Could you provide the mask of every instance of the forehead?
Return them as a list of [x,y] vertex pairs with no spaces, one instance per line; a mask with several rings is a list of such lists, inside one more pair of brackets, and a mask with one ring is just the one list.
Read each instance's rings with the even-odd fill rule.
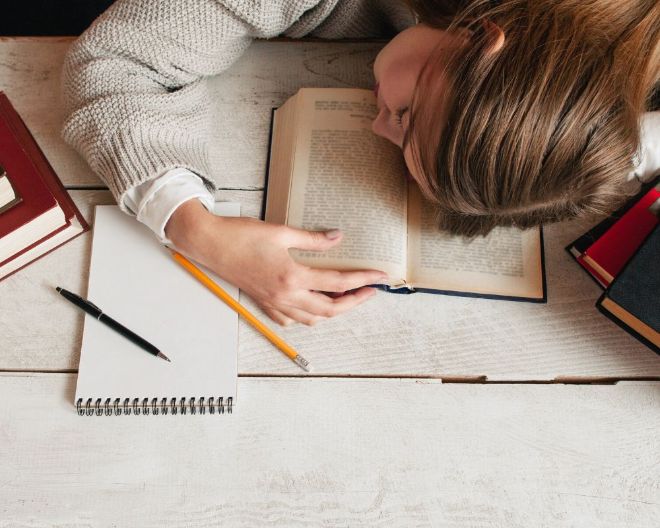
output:
[[434,51],[450,46],[453,42],[453,37],[445,31],[418,24],[400,33],[385,46],[378,55],[374,64],[374,73],[380,85],[386,104],[408,105],[411,100],[418,78],[427,61]]

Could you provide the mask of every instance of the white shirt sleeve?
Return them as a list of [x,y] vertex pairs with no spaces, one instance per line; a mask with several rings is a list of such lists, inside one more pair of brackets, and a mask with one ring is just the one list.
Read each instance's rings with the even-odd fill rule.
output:
[[214,206],[214,198],[199,177],[189,170],[184,168],[177,168],[168,171],[160,176],[129,189],[125,194],[124,205],[135,214],[138,220],[150,228],[163,244],[168,244],[172,243],[165,236],[165,226],[176,209],[183,203],[197,197],[207,210],[212,211]]
[[648,112],[643,115],[641,121],[641,144],[636,166],[632,173],[629,174],[630,179],[636,178],[642,181],[648,180],[660,170],[660,110],[653,112]]

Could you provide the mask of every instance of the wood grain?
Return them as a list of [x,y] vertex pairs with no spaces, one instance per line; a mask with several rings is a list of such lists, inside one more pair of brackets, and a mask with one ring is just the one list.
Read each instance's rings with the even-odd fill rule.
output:
[[[660,376],[658,357],[600,314],[593,306],[600,291],[562,248],[585,229],[586,225],[575,222],[550,226],[545,230],[549,299],[546,305],[420,294],[406,296],[381,293],[374,299],[348,314],[322,322],[312,328],[299,325],[277,331],[314,365],[316,375],[382,375],[435,376],[445,378],[486,378],[490,380],[576,380]],[[91,246],[90,232],[0,283],[0,334],[4,337],[0,351],[0,369],[72,370],[78,367],[83,315],[53,292],[56,284],[85,294]],[[243,322],[240,326],[239,372],[243,374],[301,374],[300,370]],[[261,191],[217,191],[216,199],[242,202],[245,216],[259,216],[262,195]],[[72,195],[87,219],[92,220],[92,205],[113,203],[109,191],[71,191]],[[240,298],[253,311],[266,318],[246,295]]]
[[[206,526],[475,527],[656,527],[660,525],[660,384],[637,381],[608,386],[549,384],[441,384],[437,379],[400,379],[395,376],[458,379],[583,381],[660,376],[659,358],[597,313],[593,304],[600,291],[562,249],[590,225],[573,221],[546,228],[549,303],[540,305],[425,295],[399,296],[383,294],[350,314],[309,328],[301,326],[279,331],[315,365],[316,373],[346,377],[294,378],[301,372],[245,324],[240,325],[239,388],[234,416],[80,418],[72,407],[76,374],[0,373],[0,527]],[[214,128],[211,157],[220,186],[215,198],[241,202],[244,216],[258,216],[261,203],[270,110],[302,86],[370,86],[370,62],[383,43],[257,42],[229,72],[210,82]],[[0,370],[76,370],[80,345],[83,316],[54,294],[55,284],[85,293],[92,237],[90,232],[0,283]],[[0,38],[0,90],[6,91],[68,187],[99,187],[100,181],[59,136],[63,113],[59,97],[59,70],[71,38]],[[108,190],[71,190],[74,199],[89,220],[94,205],[114,203]],[[241,301],[257,310],[245,295]]]
[[[213,126],[211,132],[210,157],[217,186],[223,188],[262,189],[264,184],[269,132],[272,108],[279,106],[302,86],[333,87],[372,87],[372,62],[383,43],[337,42],[298,42],[284,41],[272,42],[256,41],[229,70],[209,81],[211,119]],[[0,89],[6,93],[30,129],[64,183],[69,186],[88,186],[101,184],[100,180],[74,150],[64,143],[60,135],[64,114],[60,91],[60,75],[65,53],[73,40],[64,38],[0,39]]]
[[264,526],[496,527],[567,526],[656,528],[660,523],[660,437],[660,383],[613,386],[448,385],[410,380],[283,379],[240,379],[236,413],[230,416],[77,417],[72,405],[75,375],[0,375],[0,495],[2,506],[0,527],[41,526],[241,527]]
[[[77,369],[83,326],[83,313],[73,307],[67,307],[55,290],[55,285],[86,295],[93,234],[89,231],[15,274],[0,282],[0,335],[2,339],[0,349],[0,369],[23,370],[64,370]],[[116,203],[108,190],[85,190],[69,192],[85,218],[93,226],[93,206],[98,205],[107,205]],[[217,191],[217,199],[242,202],[245,214],[258,216],[262,192],[238,191]]]

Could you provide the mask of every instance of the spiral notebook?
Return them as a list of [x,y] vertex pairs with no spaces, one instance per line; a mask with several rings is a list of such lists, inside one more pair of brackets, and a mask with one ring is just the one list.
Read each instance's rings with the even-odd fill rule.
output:
[[[157,347],[171,359],[171,363],[151,355],[89,315],[85,315],[80,364],[74,403],[80,415],[95,416],[108,415],[160,415],[221,414],[231,412],[236,400],[238,316],[174,261],[169,250],[158,242],[150,230],[113,206],[96,206],[92,251],[87,298],[109,315]],[[240,205],[233,203],[217,203],[215,213],[225,216],[240,216]],[[238,299],[238,289],[207,272],[234,297]]]

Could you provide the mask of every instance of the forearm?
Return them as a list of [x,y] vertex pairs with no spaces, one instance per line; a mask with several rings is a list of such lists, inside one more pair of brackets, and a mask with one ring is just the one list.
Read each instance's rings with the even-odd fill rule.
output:
[[[170,217],[165,227],[165,233],[168,239],[171,240],[175,247],[183,252],[192,256],[196,256],[200,252],[200,248],[204,245],[202,242],[207,236],[207,231],[212,215],[212,213],[205,208],[199,200],[195,199],[190,199],[179,206]],[[223,217],[217,217],[220,223]]]
[[63,91],[67,113],[62,134],[85,158],[93,169],[107,184],[121,205],[127,189],[153,178],[174,167],[188,167],[212,186],[207,152],[208,134],[208,96],[203,79],[226,69],[248,46],[252,36],[249,26],[234,16],[217,1],[201,0],[194,2],[141,2],[119,0],[74,44],[66,57],[63,74]]
[[186,169],[178,168],[169,171],[158,177],[127,190],[124,197],[124,205],[128,212],[133,213],[139,221],[151,229],[161,242],[166,244],[170,242],[165,233],[165,228],[171,216],[181,204],[191,199],[197,199],[208,211],[214,211],[214,196],[204,185],[202,181],[198,176]]

